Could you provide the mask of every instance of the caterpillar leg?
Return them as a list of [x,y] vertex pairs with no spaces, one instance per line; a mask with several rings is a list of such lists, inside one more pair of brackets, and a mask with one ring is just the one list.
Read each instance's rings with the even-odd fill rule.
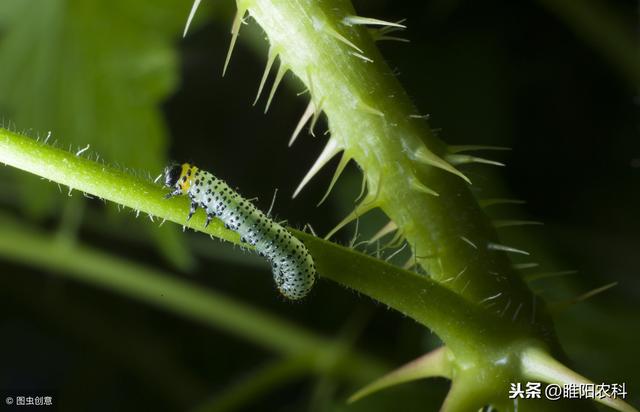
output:
[[164,197],[165,199],[169,199],[175,196],[178,196],[182,194],[182,192],[180,188],[178,188],[173,191],[169,193],[167,193]]
[[206,223],[205,221],[204,227],[207,228],[214,216],[213,214],[207,214]]
[[198,207],[198,203],[192,199],[190,209],[187,219],[187,221],[189,221],[195,213]]

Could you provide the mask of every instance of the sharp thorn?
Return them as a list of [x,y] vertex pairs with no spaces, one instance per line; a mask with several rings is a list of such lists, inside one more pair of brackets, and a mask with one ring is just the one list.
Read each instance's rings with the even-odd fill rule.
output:
[[360,53],[364,53],[363,50],[358,47],[352,42],[338,32],[336,30],[329,26],[325,26],[324,31],[331,36],[336,39]]
[[405,30],[406,26],[401,24],[382,20],[378,19],[360,16],[347,16],[343,18],[343,24],[348,26],[357,25],[367,25],[382,26],[395,27],[400,28]]
[[439,193],[431,189],[418,180],[414,175],[411,179],[410,184],[412,188],[420,192],[424,193],[438,197]]
[[264,113],[267,113],[273,98],[279,85],[287,71],[288,71],[288,67],[284,65],[281,60],[281,62],[269,96],[265,109]]
[[527,252],[522,250],[507,246],[490,242],[486,245],[489,250],[506,252],[510,253],[514,253],[526,255],[528,256],[530,254]]
[[199,6],[201,2],[201,0],[195,0],[190,11],[185,27],[183,33],[183,38],[187,36],[186,35],[193,19]]
[[231,32],[232,36],[228,52],[226,57],[222,75],[224,77],[230,61],[239,33],[241,27],[242,21],[247,10],[243,8],[237,10],[236,16],[233,23]]
[[347,401],[350,404],[374,393],[384,389],[404,383],[431,377],[445,377],[450,379],[454,373],[454,369],[448,349],[443,346],[432,351],[412,361],[389,373],[369,384],[349,397]]
[[503,163],[475,156],[454,154],[445,154],[445,159],[449,162],[454,165],[468,164],[473,163],[485,164],[503,167],[506,165]]
[[421,163],[429,165],[443,170],[451,173],[461,178],[471,185],[471,181],[465,175],[450,164],[445,160],[441,158],[432,152],[424,146],[419,149],[413,154],[413,159]]
[[539,263],[535,262],[527,262],[529,263],[525,263],[513,264],[512,267],[517,270],[524,270],[534,268],[539,266]]
[[[354,202],[357,203],[365,194],[365,193],[367,186],[367,178],[365,173],[363,173],[362,176],[361,186],[360,191],[358,195],[355,199]],[[378,186],[378,190],[380,189]]]
[[[315,137],[314,128],[317,121],[322,111],[322,106],[324,97],[320,97],[318,101],[313,102],[314,107],[314,111],[313,116],[310,127],[310,134]],[[318,95],[315,91],[312,73],[311,67],[307,67],[306,70],[308,89],[311,95],[312,101],[315,99],[318,99]]]
[[354,220],[360,217],[369,211],[377,207],[377,203],[374,197],[371,201],[367,201],[366,197],[358,206],[327,234],[324,239],[326,240],[330,239],[333,235],[349,223]]
[[355,56],[368,63],[373,63],[373,60],[360,53],[355,52],[351,51],[352,52],[348,52],[352,55]]
[[316,206],[319,206],[326,200],[338,179],[351,159],[347,154],[343,152],[340,162],[337,167],[330,183],[327,190],[322,198]]
[[478,249],[477,245],[466,237],[464,236],[460,236],[460,239],[472,247],[472,248],[477,249]]
[[316,106],[314,103],[314,109],[313,115],[309,129],[311,135],[315,137],[315,131],[314,133],[315,126],[321,114],[323,109],[322,110],[324,99],[323,101],[323,97],[318,103]]
[[302,116],[297,125],[290,139],[288,146],[291,147],[294,143],[305,125],[313,115],[315,111],[315,107],[312,100],[310,101]]
[[259,99],[269,74],[277,56],[278,55],[272,47],[269,51],[268,56],[267,62],[259,87],[256,98],[253,103],[254,107]]
[[406,43],[410,43],[410,40],[408,39],[403,38],[395,36],[377,36],[375,39],[375,41],[396,41]]
[[385,26],[378,29],[381,34],[386,34],[398,31],[403,30],[407,27],[402,24],[408,19],[404,18],[393,23],[403,26],[405,27],[389,26]]
[[328,162],[332,158],[340,151],[343,149],[338,146],[337,140],[331,137],[324,149],[321,153],[316,161],[308,172],[304,177],[291,198],[295,198],[306,185]]
[[616,281],[597,288],[580,295],[579,296],[562,301],[549,304],[549,309],[553,312],[557,312],[566,308],[570,306],[584,301],[613,287],[617,286],[618,282]]

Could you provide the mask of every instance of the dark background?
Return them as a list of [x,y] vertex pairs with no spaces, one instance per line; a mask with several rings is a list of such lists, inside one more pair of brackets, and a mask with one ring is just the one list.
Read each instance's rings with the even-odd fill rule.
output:
[[[421,111],[431,114],[430,123],[447,143],[499,145],[513,150],[486,154],[508,165],[503,169],[473,166],[466,169],[478,183],[478,197],[508,197],[525,200],[527,204],[490,209],[495,218],[540,220],[545,225],[503,230],[503,238],[531,252],[541,271],[576,270],[576,274],[542,280],[531,286],[551,302],[561,302],[617,280],[618,286],[556,314],[558,333],[577,370],[599,382],[626,382],[631,402],[638,406],[640,390],[639,326],[640,272],[640,151],[637,86],[619,61],[611,57],[601,39],[619,35],[605,24],[583,28],[584,14],[564,14],[553,6],[565,1],[478,2],[451,0],[416,1],[358,1],[355,6],[362,15],[394,20],[406,18],[408,43],[381,43],[382,52]],[[60,410],[188,410],[226,396],[234,385],[279,357],[273,352],[229,333],[87,284],[67,279],[54,269],[34,268],[29,263],[5,257],[0,260],[0,393],[51,395]],[[292,149],[287,149],[288,139],[308,99],[297,95],[304,87],[289,76],[279,90],[268,116],[263,114],[264,101],[251,107],[267,55],[262,33],[251,20],[243,30],[226,77],[220,76],[228,44],[233,5],[204,5],[186,40],[177,37],[190,5],[167,1],[155,6],[173,7],[174,27],[167,43],[177,47],[174,82],[157,104],[166,123],[166,144],[157,151],[163,159],[188,160],[214,172],[266,210],[277,187],[275,214],[296,227],[309,223],[322,235],[347,212],[360,187],[358,168],[350,167],[325,205],[315,208],[333,172],[329,167],[294,201],[289,197],[323,146],[324,139],[302,135]],[[412,320],[324,280],[303,304],[286,302],[276,294],[267,266],[233,247],[171,226],[182,251],[159,245],[149,232],[147,220],[92,201],[53,192],[53,197],[20,195],[31,183],[17,173],[1,169],[2,218],[47,233],[69,230],[64,211],[79,215],[73,230],[75,240],[121,257],[140,262],[228,296],[330,338],[354,334],[354,351],[371,355],[388,367],[398,366],[434,347],[438,340]],[[343,401],[358,386],[332,376],[306,376],[266,388],[264,395],[242,395],[239,409],[292,411],[305,410],[437,410],[449,384],[442,380],[420,381],[389,390],[347,408]],[[596,20],[613,21],[630,46],[627,53],[639,53],[631,38],[636,23],[637,3],[620,1],[585,3],[587,9],[595,4],[607,11],[595,13]],[[8,98],[0,99],[0,114],[16,128],[46,134],[47,124],[19,124],[21,105]],[[38,84],[27,72],[22,77],[0,70],[0,84]],[[12,30],[1,10],[0,51]],[[153,32],[156,15],[147,11],[137,16]],[[370,234],[376,230],[376,217],[363,222],[360,231]],[[162,166],[143,163],[155,177]],[[341,232],[341,241],[348,242],[354,227]],[[113,121],[127,123],[127,112]],[[48,203],[45,212],[31,210]],[[83,41],[64,37],[61,42]],[[57,137],[66,146],[65,134]],[[114,157],[106,161],[126,163]]]

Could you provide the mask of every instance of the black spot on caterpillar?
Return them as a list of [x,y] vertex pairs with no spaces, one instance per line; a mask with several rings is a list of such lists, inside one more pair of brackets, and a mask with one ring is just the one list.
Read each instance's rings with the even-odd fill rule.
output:
[[277,223],[270,219],[250,202],[234,191],[223,181],[210,174],[188,163],[168,166],[164,171],[165,185],[173,189],[165,198],[181,195],[188,195],[191,201],[191,205],[187,220],[191,218],[199,206],[207,213],[206,227],[214,217],[219,218],[227,228],[239,233],[242,241],[254,246],[259,254],[265,257],[271,264],[275,282],[278,289],[286,297],[293,300],[301,299],[309,293],[315,281],[316,269],[311,256],[303,243]]

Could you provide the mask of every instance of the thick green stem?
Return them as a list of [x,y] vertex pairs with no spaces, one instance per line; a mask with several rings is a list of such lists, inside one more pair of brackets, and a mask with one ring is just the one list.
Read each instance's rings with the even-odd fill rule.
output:
[[351,216],[356,217],[378,206],[397,224],[420,264],[428,271],[432,278],[474,302],[484,302],[495,311],[522,323],[542,325],[543,333],[550,336],[551,322],[543,313],[534,314],[536,307],[532,294],[512,267],[510,261],[500,246],[494,228],[475,200],[464,177],[443,159],[448,147],[431,132],[377,49],[370,32],[348,19],[356,13],[348,0],[294,0],[273,2],[269,0],[240,0],[238,4],[240,16],[247,10],[267,34],[272,52],[279,55],[282,68],[289,69],[307,85],[317,114],[322,110],[327,116],[332,136],[326,154],[330,155],[343,150],[345,158],[352,158],[362,167],[368,186],[368,195]]

